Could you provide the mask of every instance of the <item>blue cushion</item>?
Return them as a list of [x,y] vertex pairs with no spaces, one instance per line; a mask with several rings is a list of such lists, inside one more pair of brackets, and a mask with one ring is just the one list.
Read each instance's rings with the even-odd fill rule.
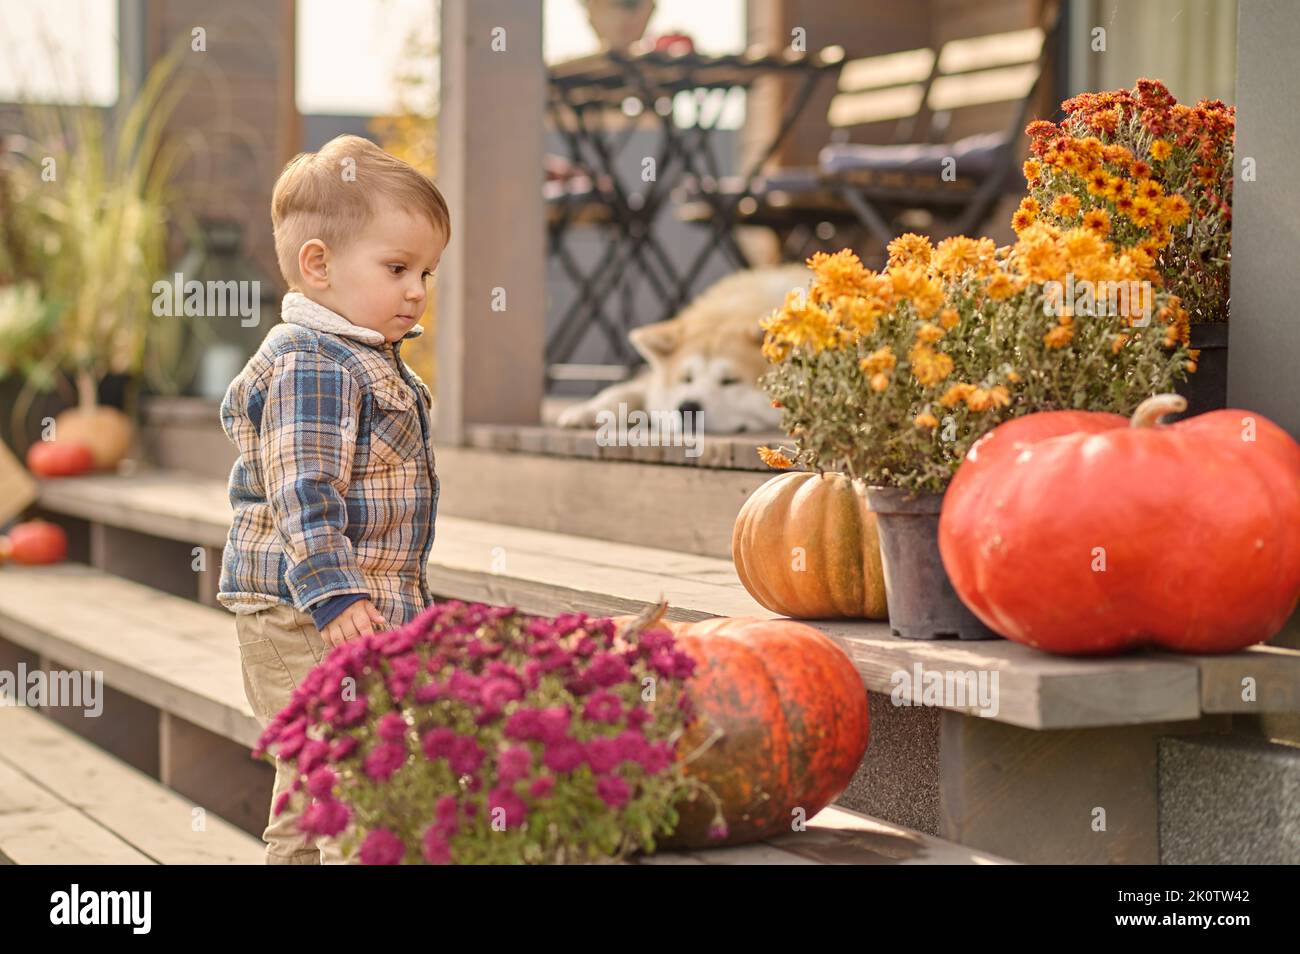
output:
[[995,171],[1000,150],[1008,143],[1001,133],[984,133],[966,137],[953,143],[884,145],[854,144],[829,144],[819,152],[820,169],[824,175],[832,176],[862,172],[902,172],[939,175],[943,170],[943,160],[948,157],[955,159],[957,176],[982,178]]

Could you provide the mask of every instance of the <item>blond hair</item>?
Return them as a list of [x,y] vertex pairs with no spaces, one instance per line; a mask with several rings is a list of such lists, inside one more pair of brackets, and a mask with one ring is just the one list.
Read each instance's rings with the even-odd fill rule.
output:
[[285,166],[274,187],[272,198],[272,219],[276,254],[283,277],[291,290],[299,290],[298,254],[304,243],[315,237],[337,252],[366,227],[373,215],[377,199],[383,197],[412,212],[425,215],[444,240],[450,239],[450,216],[445,200],[430,177],[379,148],[375,143],[355,135],[341,135],[326,143],[317,153],[300,153]]

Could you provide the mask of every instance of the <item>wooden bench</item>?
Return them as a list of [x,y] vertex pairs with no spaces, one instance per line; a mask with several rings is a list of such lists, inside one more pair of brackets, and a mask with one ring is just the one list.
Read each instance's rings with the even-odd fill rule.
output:
[[[869,694],[873,724],[871,753],[840,804],[939,837],[1023,861],[1156,863],[1158,859],[1157,741],[1162,737],[1227,732],[1235,727],[1259,734],[1264,716],[1300,712],[1300,652],[1271,645],[1211,658],[1145,652],[1100,660],[1054,657],[1010,642],[914,642],[893,637],[884,623],[824,620],[815,624],[853,657]],[[773,617],[740,586],[731,561],[443,515],[429,568],[430,589],[438,596],[517,606],[530,613],[633,614],[664,596],[675,620],[744,615]],[[102,566],[129,573],[130,554],[112,546],[113,532],[144,533],[185,548],[197,544],[212,549],[207,567],[217,567],[230,516],[222,482],[160,473],[44,482],[40,502],[46,510],[86,520]],[[966,705],[894,705],[894,689],[919,666],[923,673],[997,675],[997,711]],[[196,587],[192,572],[181,595],[211,599],[212,569]],[[1242,679],[1255,683],[1254,700],[1243,699]],[[1105,831],[1092,830],[1098,808],[1105,812]]]
[[16,864],[254,864],[263,861],[263,844],[202,805],[181,796],[32,709],[14,706],[0,706],[0,851],[0,860]]

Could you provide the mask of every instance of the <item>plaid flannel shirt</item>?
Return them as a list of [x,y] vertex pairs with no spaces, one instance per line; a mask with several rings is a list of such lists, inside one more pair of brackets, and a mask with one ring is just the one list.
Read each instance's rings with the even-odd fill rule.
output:
[[[430,434],[431,397],[428,388],[400,359],[400,341],[388,345],[380,333],[360,326],[293,291],[283,299],[282,318],[230,386],[221,406],[222,427],[240,451],[228,484],[234,515],[223,557],[218,602],[239,614],[286,602],[305,612],[340,594],[366,593],[393,627],[404,624],[430,604],[426,565],[433,538],[440,488]],[[415,338],[424,330],[417,324],[402,339]]]

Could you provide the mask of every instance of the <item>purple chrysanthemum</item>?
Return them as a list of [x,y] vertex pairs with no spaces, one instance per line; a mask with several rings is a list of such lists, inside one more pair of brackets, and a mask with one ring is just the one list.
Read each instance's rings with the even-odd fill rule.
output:
[[363,771],[368,778],[377,781],[387,781],[402,765],[406,757],[406,749],[399,743],[387,742],[377,746],[368,753],[363,762]]
[[387,828],[379,827],[369,831],[360,849],[360,859],[363,864],[372,865],[393,865],[400,864],[405,854],[405,847],[401,840]]

